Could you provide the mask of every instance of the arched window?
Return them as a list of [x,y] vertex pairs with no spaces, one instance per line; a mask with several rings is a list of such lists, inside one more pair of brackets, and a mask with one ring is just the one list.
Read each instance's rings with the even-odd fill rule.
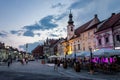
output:
[[104,37],[106,45],[108,42],[109,44],[109,38],[110,34],[109,33],[105,33]]

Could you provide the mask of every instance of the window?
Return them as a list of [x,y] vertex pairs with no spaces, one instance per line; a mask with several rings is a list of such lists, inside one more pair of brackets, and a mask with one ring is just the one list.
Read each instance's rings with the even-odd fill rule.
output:
[[71,45],[71,47],[71,52],[73,49]]
[[83,47],[83,51],[85,51],[85,47]]
[[78,44],[78,50],[80,50],[80,44]]
[[98,42],[99,45],[101,45],[101,39],[99,39]]
[[73,27],[71,27],[71,31],[73,31]]
[[74,45],[74,51],[76,51],[76,45]]
[[120,35],[116,35],[116,40],[119,41],[120,41]]
[[88,32],[88,37],[90,37],[90,32]]
[[107,36],[105,39],[106,44],[107,43],[109,43],[109,38]]

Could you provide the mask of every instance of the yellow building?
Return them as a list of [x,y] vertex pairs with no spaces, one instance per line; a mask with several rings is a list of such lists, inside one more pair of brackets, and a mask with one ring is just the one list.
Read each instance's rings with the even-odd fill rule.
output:
[[65,41],[63,42],[64,50],[64,54],[79,53],[77,52],[85,51],[89,51],[89,48],[93,48],[91,49],[94,50],[96,49],[96,45],[94,32],[95,32],[97,28],[97,24],[99,23],[99,20],[96,14],[94,17],[94,18],[89,21],[76,29],[73,28],[75,27],[73,23],[74,23],[72,19],[72,17],[73,17],[71,13],[69,15],[69,19],[67,29],[67,37]]

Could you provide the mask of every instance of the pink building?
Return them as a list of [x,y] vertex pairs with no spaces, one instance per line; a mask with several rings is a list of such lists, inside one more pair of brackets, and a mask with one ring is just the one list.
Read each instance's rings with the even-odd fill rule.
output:
[[112,13],[111,17],[103,21],[99,24],[98,23],[97,30],[95,33],[96,37],[95,35],[96,39],[96,49],[106,48],[119,49],[120,49],[120,13],[117,14],[113,13]]

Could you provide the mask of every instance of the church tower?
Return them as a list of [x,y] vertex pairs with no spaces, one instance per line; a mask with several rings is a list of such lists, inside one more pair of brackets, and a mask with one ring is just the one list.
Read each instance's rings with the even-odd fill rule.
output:
[[68,40],[74,36],[74,24],[73,26],[74,20],[73,22],[72,17],[73,17],[71,11],[70,9],[69,19],[67,29],[67,40]]

